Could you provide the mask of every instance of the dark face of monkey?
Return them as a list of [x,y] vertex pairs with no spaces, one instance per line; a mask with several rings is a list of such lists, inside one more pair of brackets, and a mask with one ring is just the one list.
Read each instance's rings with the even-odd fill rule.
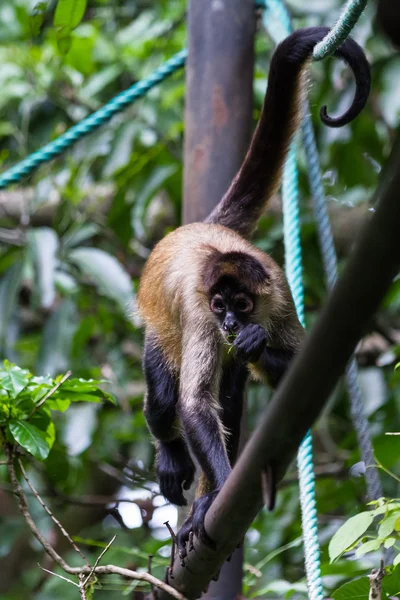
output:
[[228,339],[236,336],[249,322],[249,318],[254,308],[254,297],[244,289],[236,284],[234,280],[228,279],[219,283],[214,287],[210,296],[210,309],[216,316],[219,322],[223,335]]

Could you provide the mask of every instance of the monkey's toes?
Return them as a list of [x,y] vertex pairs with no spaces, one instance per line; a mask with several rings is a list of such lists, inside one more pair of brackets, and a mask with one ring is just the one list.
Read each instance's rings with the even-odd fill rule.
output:
[[208,535],[205,528],[204,522],[206,514],[212,503],[220,490],[216,490],[198,498],[194,503],[192,510],[192,526],[194,534],[204,543],[214,550],[216,548],[216,544]]

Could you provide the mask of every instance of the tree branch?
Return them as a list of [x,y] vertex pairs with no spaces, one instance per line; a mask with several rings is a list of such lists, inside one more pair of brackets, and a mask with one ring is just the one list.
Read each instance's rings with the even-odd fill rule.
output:
[[[174,588],[150,574],[145,572],[141,573],[114,565],[98,566],[98,559],[94,567],[88,565],[77,567],[71,567],[55,550],[48,541],[41,533],[37,527],[29,511],[27,500],[23,489],[20,484],[16,475],[14,463],[15,457],[15,448],[8,444],[6,444],[5,449],[9,474],[14,493],[17,499],[18,507],[28,526],[31,532],[41,545],[49,556],[68,574],[75,575],[79,578],[79,587],[82,592],[86,583],[82,576],[86,575],[117,574],[128,579],[132,579],[145,582],[160,589],[169,596],[173,596],[177,600],[185,600],[185,596]],[[36,490],[33,494],[38,498]],[[34,488],[30,484],[31,491]],[[40,500],[42,507],[44,503]]]

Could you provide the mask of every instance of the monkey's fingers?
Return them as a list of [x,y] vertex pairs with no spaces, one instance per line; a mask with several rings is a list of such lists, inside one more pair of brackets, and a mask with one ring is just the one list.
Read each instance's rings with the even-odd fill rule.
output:
[[264,328],[257,324],[250,324],[240,331],[234,342],[237,356],[243,360],[248,360],[253,361],[258,360],[266,346],[268,339],[267,334]]

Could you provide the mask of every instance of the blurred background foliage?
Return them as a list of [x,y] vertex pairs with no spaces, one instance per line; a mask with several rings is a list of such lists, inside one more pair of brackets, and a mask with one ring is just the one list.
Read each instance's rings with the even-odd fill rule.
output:
[[[56,440],[46,462],[29,461],[29,476],[67,529],[93,560],[116,532],[119,536],[107,554],[107,562],[134,568],[147,568],[147,554],[154,554],[153,572],[162,578],[171,544],[164,520],[176,526],[178,512],[159,495],[153,468],[153,450],[141,410],[144,384],[141,368],[141,334],[134,311],[134,299],[141,270],[154,242],[180,223],[184,97],[184,73],[179,72],[66,154],[40,169],[30,180],[0,194],[0,355],[37,374],[54,376],[71,369],[74,377],[108,379],[107,390],[117,398],[118,404],[77,404],[56,416]],[[27,0],[1,0],[0,11],[0,166],[3,171],[69,128],[181,49],[186,44],[185,0],[89,0],[78,27],[64,30],[54,15],[57,2],[38,3]],[[372,65],[373,87],[368,107],[352,125],[338,130],[323,129],[318,121],[318,108],[325,102],[332,113],[348,103],[352,92],[348,71],[332,59],[313,66],[311,100],[325,184],[338,252],[342,265],[361,226],[374,208],[371,198],[394,135],[400,111],[400,57],[376,29],[373,6],[369,6],[353,35],[365,48]],[[365,484],[345,392],[340,384],[315,429],[317,491],[324,580],[327,591],[377,565],[377,556],[368,555],[355,560],[354,553],[330,566],[326,545],[343,520],[364,509]],[[282,486],[274,514],[261,513],[249,531],[246,540],[245,596],[306,597],[297,484],[293,467]],[[400,373],[393,370],[400,343],[400,283],[397,279],[358,350],[362,385],[377,459],[392,472],[399,466],[400,436],[386,436],[386,432],[399,431]],[[53,568],[19,517],[4,466],[0,466],[0,596],[6,600],[78,597],[74,587],[37,569],[37,563]],[[302,217],[307,319],[311,325],[326,295],[303,157],[300,150]],[[332,24],[339,14],[340,0],[290,1],[295,26]],[[257,243],[283,265],[281,204],[277,196],[259,227]],[[258,116],[265,89],[272,44],[259,24],[256,43],[254,122]],[[98,598],[132,597],[134,586],[110,575],[95,592]],[[39,526],[70,561],[74,560],[40,506],[34,501],[30,506]],[[249,428],[253,428],[269,394],[265,388],[250,385],[248,406]],[[382,472],[385,496],[399,496],[397,481]]]

